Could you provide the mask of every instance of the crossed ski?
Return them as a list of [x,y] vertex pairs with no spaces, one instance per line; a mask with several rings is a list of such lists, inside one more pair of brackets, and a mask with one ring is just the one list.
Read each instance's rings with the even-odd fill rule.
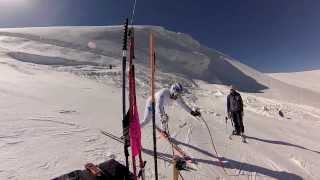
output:
[[[195,162],[194,162],[190,156],[186,153],[176,144],[164,136],[162,134],[161,137],[169,142],[172,147],[173,147],[176,154],[175,155],[179,157],[181,160],[185,162],[184,170],[197,170]],[[124,139],[104,130],[100,130],[102,134],[120,143],[124,144]],[[164,160],[168,162],[172,162],[172,159],[164,155],[158,154],[158,158]],[[150,151],[148,150],[143,148],[142,151],[146,152]]]

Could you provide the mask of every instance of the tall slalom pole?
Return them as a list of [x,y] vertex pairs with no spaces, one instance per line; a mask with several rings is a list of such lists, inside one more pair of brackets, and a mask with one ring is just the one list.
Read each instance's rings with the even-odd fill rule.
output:
[[[128,157],[129,159],[129,154],[128,149],[129,145],[128,141],[129,141],[128,137],[129,131],[129,121],[127,117],[126,116],[126,92],[125,94],[126,88],[126,70],[127,52],[127,46],[128,28],[128,19],[126,19],[124,27],[123,42],[123,46],[122,50],[123,54],[122,55],[122,107],[123,117],[122,122],[123,132],[123,136],[125,141],[124,146],[124,151],[126,162],[126,166],[128,169],[129,171],[129,162]],[[129,174],[125,176],[126,178],[124,179],[128,180],[129,178]]]
[[151,77],[150,82],[151,88],[152,106],[152,118],[153,132],[153,136],[154,154],[154,161],[155,175],[155,179],[158,180],[158,176],[157,157],[157,152],[156,135],[155,116],[155,98],[154,94],[155,94],[154,90],[155,64],[155,57],[154,42],[154,38],[152,33],[150,33],[150,38],[149,45],[150,53],[149,51],[150,61]]

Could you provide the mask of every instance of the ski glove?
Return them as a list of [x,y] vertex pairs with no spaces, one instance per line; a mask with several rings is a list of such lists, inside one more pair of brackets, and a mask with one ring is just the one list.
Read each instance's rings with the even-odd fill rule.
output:
[[201,113],[197,110],[193,111],[191,111],[191,115],[197,117],[197,116],[200,117],[201,115]]

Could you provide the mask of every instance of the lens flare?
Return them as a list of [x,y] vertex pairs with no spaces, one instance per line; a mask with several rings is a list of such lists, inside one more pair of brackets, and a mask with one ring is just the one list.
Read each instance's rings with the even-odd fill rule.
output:
[[26,5],[27,3],[31,4],[31,1],[29,0],[0,0],[0,7],[3,6],[1,7],[8,6],[6,7],[15,6],[19,6]]
[[88,47],[92,49],[96,49],[96,43],[95,43],[91,41],[89,42],[88,43]]

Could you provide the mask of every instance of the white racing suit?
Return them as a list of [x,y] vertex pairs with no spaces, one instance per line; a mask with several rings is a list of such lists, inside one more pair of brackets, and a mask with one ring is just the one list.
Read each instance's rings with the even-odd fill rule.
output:
[[[177,102],[180,106],[182,108],[186,111],[186,112],[191,113],[192,109],[187,105],[181,97],[180,95],[175,99],[170,98],[170,90],[165,88],[160,90],[155,94],[155,122],[156,128],[161,129],[159,130],[164,130],[164,127],[162,127],[161,118],[162,116],[166,115],[165,110],[165,106],[169,106],[173,104],[173,102]],[[144,118],[142,122],[141,123],[141,128],[142,128],[152,120],[152,100],[150,96],[147,100],[144,114]]]

